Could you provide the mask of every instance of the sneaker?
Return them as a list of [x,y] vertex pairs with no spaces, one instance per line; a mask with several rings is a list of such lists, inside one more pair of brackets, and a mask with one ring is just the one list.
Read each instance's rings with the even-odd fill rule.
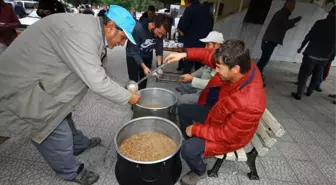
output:
[[80,172],[77,172],[78,174],[73,181],[74,182],[75,182],[82,185],[91,185],[98,181],[99,177],[99,175],[98,175],[93,172],[89,171],[84,168],[84,164],[81,164],[80,169],[79,167],[80,171],[79,169]]
[[191,171],[189,172],[181,178],[181,185],[197,185],[198,182],[202,179],[206,177],[206,172],[205,172],[201,175],[199,175]]
[[322,92],[324,90],[320,87],[316,87],[315,90],[319,92]]
[[94,137],[89,140],[89,144],[88,147],[82,150],[75,152],[74,153],[75,156],[77,156],[81,154],[86,150],[94,147],[100,144],[101,142],[101,138],[98,137]]

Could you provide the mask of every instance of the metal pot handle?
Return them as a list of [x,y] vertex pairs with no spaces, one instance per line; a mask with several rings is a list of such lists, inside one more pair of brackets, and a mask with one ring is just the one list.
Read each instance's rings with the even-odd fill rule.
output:
[[142,166],[138,165],[135,167],[137,168],[141,178],[143,180],[146,182],[151,183],[157,181],[161,176],[163,169],[163,167],[167,164],[164,162],[161,164],[160,175],[158,175],[155,179],[151,179],[151,180],[146,179],[142,176],[141,167]]
[[176,111],[177,113],[176,108],[177,110],[177,105],[172,106],[169,110],[169,114],[176,116],[177,115]]

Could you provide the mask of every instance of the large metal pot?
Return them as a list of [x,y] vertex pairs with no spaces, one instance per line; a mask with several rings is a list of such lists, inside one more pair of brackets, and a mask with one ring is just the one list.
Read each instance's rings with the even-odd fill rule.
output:
[[166,89],[160,88],[147,88],[139,91],[139,94],[141,98],[139,103],[134,105],[133,108],[133,118],[137,118],[147,116],[155,116],[165,118],[170,120],[174,122],[176,122],[176,116],[177,96],[173,92]]
[[[114,144],[117,151],[117,162],[115,168],[115,173],[117,180],[120,185],[174,185],[178,180],[181,174],[182,166],[180,156],[180,148],[182,144],[182,134],[179,128],[172,122],[166,119],[158,117],[144,117],[140,118],[134,119],[124,125],[116,134],[114,140]],[[157,132],[164,134],[172,139],[177,145],[176,151],[169,156],[163,159],[155,161],[147,162],[137,161],[129,158],[125,156],[120,152],[119,148],[124,141],[128,138],[136,134],[146,132],[146,131]]]

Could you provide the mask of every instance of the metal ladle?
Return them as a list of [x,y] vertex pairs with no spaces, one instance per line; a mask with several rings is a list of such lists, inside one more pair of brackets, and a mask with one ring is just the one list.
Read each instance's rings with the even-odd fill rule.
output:
[[[139,84],[143,82],[145,80],[150,76],[151,76],[155,73],[159,71],[161,69],[166,65],[169,63],[164,63],[164,64],[158,67],[152,71],[144,77],[137,82],[136,82],[132,80],[128,81],[126,85],[126,89],[133,93],[137,93],[139,89]],[[161,75],[160,73],[159,75]]]

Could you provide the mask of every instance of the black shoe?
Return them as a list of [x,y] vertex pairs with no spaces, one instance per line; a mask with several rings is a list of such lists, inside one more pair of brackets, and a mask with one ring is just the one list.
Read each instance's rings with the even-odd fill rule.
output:
[[309,97],[310,96],[312,95],[312,92],[306,92],[305,95]]
[[321,92],[324,90],[320,87],[318,87],[314,89],[317,90],[315,91]]
[[82,185],[91,185],[98,181],[99,177],[99,175],[98,175],[93,172],[89,171],[84,168],[84,164],[80,164],[82,165],[80,166],[78,171],[79,171],[77,176],[72,181]]
[[296,93],[293,92],[291,93],[292,97],[293,97],[297,100],[301,100],[301,95],[299,95]]
[[336,104],[336,100],[335,101],[334,99],[333,104]]
[[73,155],[77,156],[81,154],[86,150],[94,147],[100,144],[101,142],[101,138],[97,137],[94,137],[89,140],[89,144],[87,148],[73,153],[75,154]]
[[335,98],[336,98],[336,94],[329,94],[328,97]]

